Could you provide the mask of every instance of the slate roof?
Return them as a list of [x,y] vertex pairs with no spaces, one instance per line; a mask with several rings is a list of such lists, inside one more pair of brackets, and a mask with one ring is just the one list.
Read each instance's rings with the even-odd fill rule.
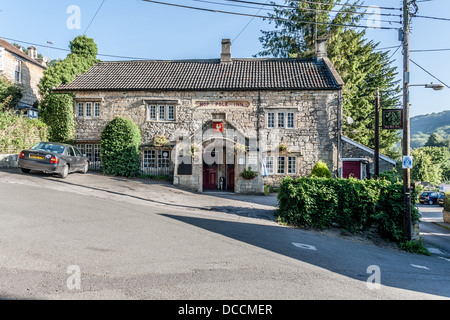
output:
[[17,48],[16,47],[5,40],[0,38],[0,47],[2,47],[6,50],[40,67],[44,69],[46,69],[47,68],[34,59],[30,57],[22,51]]
[[328,59],[319,60],[313,58],[309,59],[233,59],[232,63],[226,64],[221,64],[220,59],[202,60],[148,61],[110,61],[97,63],[86,72],[77,76],[71,83],[61,85],[55,90],[60,91],[113,90],[292,90],[305,89],[336,90],[342,86],[342,82]]

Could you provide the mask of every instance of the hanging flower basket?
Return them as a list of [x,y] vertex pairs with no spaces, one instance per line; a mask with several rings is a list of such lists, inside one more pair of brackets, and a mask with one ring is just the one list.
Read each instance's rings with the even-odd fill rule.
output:
[[235,144],[235,150],[238,152],[246,152],[246,146],[244,144],[236,143]]
[[279,153],[285,154],[289,152],[289,149],[286,143],[280,143],[278,149],[279,149]]
[[192,157],[196,156],[201,149],[201,146],[200,146],[196,144],[191,144],[189,151],[190,156]]
[[257,175],[257,173],[250,168],[252,167],[248,167],[248,169],[244,169],[244,171],[240,174],[243,179],[248,180],[254,179]]
[[154,146],[168,146],[169,142],[166,137],[162,135],[159,135],[155,137],[154,142]]

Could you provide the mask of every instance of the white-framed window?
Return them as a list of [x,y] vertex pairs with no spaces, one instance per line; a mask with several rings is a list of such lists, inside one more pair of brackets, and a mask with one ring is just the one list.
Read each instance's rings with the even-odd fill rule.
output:
[[156,113],[156,105],[150,105],[148,106],[149,120],[157,120]]
[[266,159],[266,166],[267,174],[273,174],[274,172],[274,157],[272,156],[267,156]]
[[159,105],[159,111],[158,115],[159,119],[157,120],[165,120],[166,108],[166,106],[164,105]]
[[100,113],[101,103],[99,102],[95,102],[90,101],[86,102],[77,102],[76,105],[76,117],[85,117],[89,118],[96,117],[100,117]]
[[92,117],[92,103],[90,102],[86,102],[85,107],[85,116],[88,117]]
[[270,128],[274,128],[275,126],[275,113],[271,112],[267,113],[267,127]]
[[143,150],[143,168],[156,168],[156,150]]
[[289,155],[287,162],[287,173],[290,174],[296,174],[296,157],[290,156]]
[[170,166],[170,150],[158,150],[158,168],[169,168]]
[[16,83],[22,83],[22,61],[17,59],[15,59],[15,78],[14,78]]
[[148,120],[155,121],[175,121],[176,119],[176,109],[175,105],[171,104],[157,104],[159,105],[153,104],[149,104],[147,105],[148,109]]
[[83,117],[84,115],[84,104],[82,102],[78,102],[77,105],[77,117]]
[[167,107],[168,111],[167,109],[167,116],[168,114],[167,120],[174,121],[175,119],[175,107],[172,105],[168,105]]
[[284,156],[280,156],[278,157],[277,166],[277,173],[280,174],[284,174],[285,172],[285,158]]
[[94,117],[99,117],[100,115],[100,103],[98,102],[94,102]]
[[284,128],[285,126],[285,113],[281,112],[278,112],[277,115],[277,127],[280,128]]
[[292,112],[288,112],[287,115],[287,128],[294,128],[294,113]]

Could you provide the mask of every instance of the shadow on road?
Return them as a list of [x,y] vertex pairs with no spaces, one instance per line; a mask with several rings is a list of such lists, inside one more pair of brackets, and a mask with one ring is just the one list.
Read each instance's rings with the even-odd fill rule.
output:
[[[366,282],[370,274],[366,273],[368,265],[378,265],[382,271],[381,285],[442,296],[450,298],[450,275],[444,261],[433,261],[438,259],[410,254],[358,243],[325,235],[298,229],[279,226],[226,221],[168,214],[161,215],[173,219],[261,248],[295,259],[362,281]],[[427,272],[414,270],[408,263],[424,264],[424,260],[429,266],[431,262],[440,264],[440,269]],[[317,250],[296,249],[292,242],[310,243],[319,243]]]

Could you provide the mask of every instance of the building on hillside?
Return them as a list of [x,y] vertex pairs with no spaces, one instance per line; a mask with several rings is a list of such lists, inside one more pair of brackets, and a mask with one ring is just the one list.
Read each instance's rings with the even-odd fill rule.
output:
[[[342,163],[340,177],[347,178],[351,176],[360,179],[371,178],[374,174],[374,166],[373,162],[374,156],[374,150],[344,136],[341,136]],[[394,169],[397,163],[396,161],[380,153],[379,158],[379,173]]]
[[23,97],[18,104],[18,109],[22,110],[24,114],[31,118],[38,118],[38,110],[37,106],[40,99],[38,85],[40,80],[43,76],[43,73],[46,68],[46,62],[38,57],[37,49],[33,46],[29,47],[26,55],[21,47],[19,48],[0,38],[0,75],[19,85],[22,90]]
[[[196,191],[216,190],[221,188],[239,193],[262,193],[264,183],[278,184],[285,175],[296,176],[309,175],[314,165],[321,159],[327,164],[334,176],[340,175],[341,93],[343,82],[325,53],[325,42],[318,44],[317,57],[304,59],[237,59],[231,57],[230,40],[223,39],[220,59],[196,60],[99,62],[69,83],[56,88],[55,92],[70,92],[75,95],[76,145],[95,162],[100,161],[100,142],[102,129],[116,116],[131,118],[140,128],[142,137],[141,152],[141,168],[144,173],[155,174],[173,174],[173,184]],[[245,179],[241,174],[250,168],[258,174],[254,179]]]

